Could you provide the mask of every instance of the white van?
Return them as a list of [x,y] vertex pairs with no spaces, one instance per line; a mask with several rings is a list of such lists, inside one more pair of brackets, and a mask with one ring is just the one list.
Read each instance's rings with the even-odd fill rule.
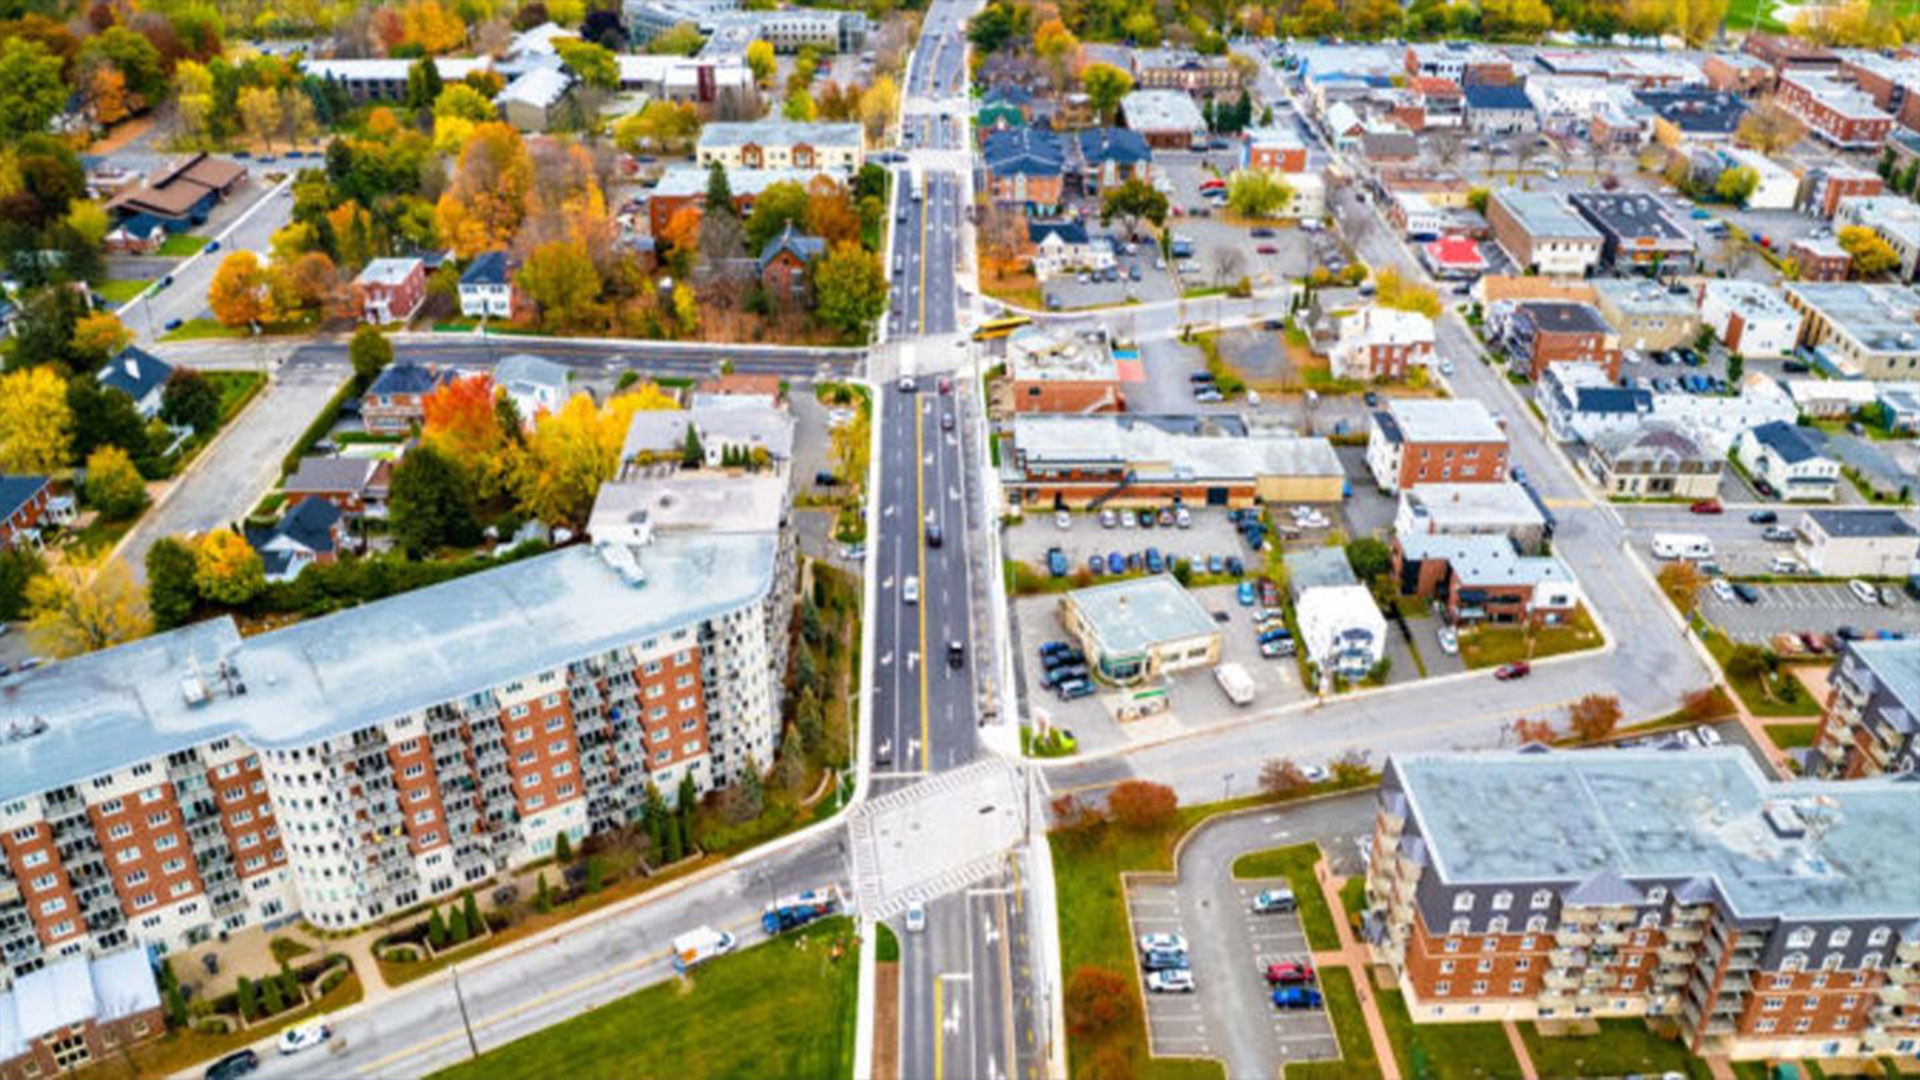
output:
[[1652,552],[1659,559],[1687,559],[1691,560],[1710,559],[1714,557],[1714,546],[1706,536],[1697,534],[1677,534],[1664,533],[1653,536]]

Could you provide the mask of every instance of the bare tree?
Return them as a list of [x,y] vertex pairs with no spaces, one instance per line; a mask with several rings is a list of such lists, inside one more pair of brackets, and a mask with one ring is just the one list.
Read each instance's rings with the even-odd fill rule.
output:
[[1225,286],[1246,274],[1246,256],[1239,246],[1217,246],[1209,249],[1207,256],[1207,261],[1216,285]]

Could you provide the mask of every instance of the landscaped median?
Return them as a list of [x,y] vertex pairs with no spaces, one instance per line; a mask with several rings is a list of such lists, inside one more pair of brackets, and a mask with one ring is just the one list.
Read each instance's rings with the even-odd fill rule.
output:
[[733,1080],[744,1077],[846,1079],[853,1074],[859,943],[851,919],[832,918],[748,949],[701,963],[685,978],[655,985],[431,1075],[438,1080],[519,1080],[536,1077],[672,1076],[678,1080]]

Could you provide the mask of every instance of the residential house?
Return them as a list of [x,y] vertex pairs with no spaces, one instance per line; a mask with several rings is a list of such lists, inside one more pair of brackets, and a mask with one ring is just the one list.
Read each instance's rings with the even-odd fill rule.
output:
[[1081,194],[1095,196],[1107,189],[1133,179],[1151,180],[1151,147],[1141,133],[1124,128],[1108,127],[1092,127],[1075,132],[1068,147],[1067,174]]
[[361,398],[361,414],[364,427],[371,433],[383,435],[405,435],[424,424],[424,400],[434,390],[459,378],[459,371],[402,360],[383,368]]
[[1299,645],[1320,676],[1323,688],[1337,678],[1351,681],[1366,677],[1385,657],[1387,626],[1384,618],[1369,589],[1362,584],[1315,586],[1304,591],[1295,603],[1295,618],[1299,631]]
[[1490,196],[1486,217],[1496,239],[1519,267],[1547,275],[1583,277],[1599,262],[1605,245],[1603,235],[1557,196],[1546,193],[1531,193],[1502,188]]
[[1179,90],[1132,90],[1121,101],[1121,114],[1126,127],[1142,136],[1150,147],[1181,150],[1190,148],[1195,140],[1206,137],[1207,126],[1200,110],[1191,97]]
[[104,247],[107,253],[125,255],[154,255],[164,243],[168,234],[165,221],[151,214],[141,212],[132,214],[116,222],[104,236]]
[[1395,535],[1392,542],[1394,577],[1400,593],[1434,602],[1448,625],[1505,624],[1555,625],[1570,620],[1580,601],[1580,592],[1572,571],[1559,559],[1549,554],[1523,554],[1510,538],[1498,535],[1453,535],[1415,532]]
[[1537,129],[1537,117],[1531,101],[1522,87],[1511,85],[1467,85],[1464,89],[1467,123],[1470,130],[1480,135],[1503,135]]
[[[0,993],[0,1079],[21,1080],[62,1075],[130,1060],[129,1048],[166,1032],[168,1026],[153,961],[145,948],[129,947],[98,955],[67,948],[40,958]],[[63,872],[56,896],[64,900],[59,910],[77,909],[79,902]],[[15,720],[16,738],[26,738],[24,726]]]
[[811,266],[827,252],[824,238],[800,234],[790,220],[781,234],[768,242],[759,255],[758,266],[762,289],[768,297],[781,304],[806,305]]
[[1893,118],[1875,106],[1871,97],[1856,88],[1828,76],[1789,71],[1781,75],[1776,101],[1799,116],[1817,137],[1840,149],[1873,150],[1882,146],[1892,130]]
[[1464,92],[1459,84],[1450,79],[1432,76],[1414,76],[1408,80],[1407,90],[1418,98],[1425,129],[1460,129],[1466,126],[1466,108]]
[[1828,676],[1828,695],[1812,750],[1801,759],[1806,773],[1829,780],[1853,780],[1881,775],[1898,776],[1920,773],[1920,640],[1846,641]]
[[289,513],[305,500],[316,499],[330,503],[348,517],[385,517],[393,463],[372,458],[332,456],[310,456],[302,459],[294,472],[281,484]]
[[1084,336],[1031,324],[1017,330],[1006,339],[1006,379],[1012,412],[1079,414],[1125,411],[1125,403],[1118,363],[1106,336]]
[[364,321],[374,325],[409,321],[424,302],[426,293],[426,272],[423,260],[416,257],[402,258],[380,258],[370,261],[353,283]]
[[1528,486],[1512,481],[1493,483],[1464,483],[1416,484],[1401,490],[1393,526],[1396,534],[1424,534],[1454,536],[1490,535],[1508,538],[1523,553],[1539,553],[1551,537],[1556,522],[1539,497]]
[[1839,464],[1823,452],[1823,448],[1806,434],[1809,429],[1783,422],[1772,422],[1746,430],[1735,444],[1737,458],[1756,483],[1791,501],[1834,501],[1841,472]]
[[503,250],[495,250],[478,255],[459,278],[458,293],[462,316],[469,318],[510,318],[514,313],[514,290],[507,253]]
[[1322,119],[1329,141],[1335,150],[1350,151],[1357,149],[1368,127],[1357,111],[1347,101],[1338,101],[1322,112]]
[[696,149],[696,162],[704,168],[717,161],[729,169],[783,168],[834,172],[851,176],[864,162],[864,134],[859,123],[797,123],[781,119],[743,122],[714,122],[703,125]]
[[1346,477],[1332,445],[1324,438],[1306,438],[1232,414],[1154,415],[1115,413],[1088,415],[1021,413],[1014,416],[1011,458],[1003,454],[1003,473],[1012,505],[1042,507],[1161,507],[1177,501],[1193,506],[1253,506],[1257,501],[1332,504],[1341,500]]
[[105,389],[122,391],[130,398],[142,419],[150,421],[157,417],[162,407],[165,386],[175,368],[137,346],[129,345],[124,348],[95,375],[99,385]]
[[1045,220],[1030,219],[1027,223],[1027,235],[1035,276],[1043,282],[1062,275],[1094,270],[1104,270],[1115,262],[1111,243],[1104,237],[1097,238],[1090,236],[1084,222],[1077,219]]
[[531,425],[542,412],[557,413],[572,395],[569,370],[562,365],[531,354],[519,353],[501,359],[496,365],[492,374],[493,381],[513,403],[524,424]]
[[1507,480],[1508,437],[1502,424],[1479,402],[1472,399],[1389,399],[1371,413],[1366,457],[1370,471],[1382,491],[1394,492],[1419,483],[1498,483]]
[[309,498],[291,506],[272,527],[249,530],[248,541],[261,557],[267,580],[271,582],[293,581],[308,565],[333,563],[345,546],[345,518],[340,508],[330,501],[319,498]]
[[1602,436],[1638,431],[1653,412],[1653,395],[1649,390],[1616,386],[1599,363],[1561,363],[1548,365],[1537,381],[1533,398],[1550,432],[1557,440],[1590,442]]
[[1371,304],[1359,311],[1338,320],[1338,338],[1330,356],[1330,371],[1335,378],[1366,380],[1398,380],[1406,378],[1410,367],[1431,367],[1434,362],[1436,337],[1433,321],[1423,314]]
[[1567,200],[1573,209],[1600,231],[1603,239],[1601,262],[1619,271],[1635,270],[1658,274],[1686,273],[1693,267],[1695,248],[1691,235],[1676,222],[1664,201],[1648,194],[1620,192],[1582,191],[1571,194]]
[[1621,361],[1620,339],[1598,310],[1591,304],[1558,301],[1527,301],[1516,304],[1507,325],[1506,346],[1515,369],[1538,381],[1550,365],[1570,363],[1596,364],[1604,370],[1609,380],[1617,380]]
[[51,490],[48,477],[32,475],[0,475],[0,549],[11,549],[23,543],[39,546],[41,521],[48,518]]
[[505,122],[518,131],[529,132],[545,132],[559,120],[570,97],[574,81],[569,71],[558,67],[536,67],[515,79],[493,97],[493,101]]
[[1622,430],[1611,430],[1587,440],[1585,462],[1589,471],[1608,498],[1697,500],[1717,497],[1725,458],[1710,453],[1681,427],[1661,422],[1647,422]]
[[1837,212],[1841,201],[1851,197],[1880,195],[1884,189],[1884,182],[1877,172],[1839,163],[1811,165],[1806,171],[1801,196],[1795,205],[1798,209],[1830,220]]
[[1692,291],[1684,285],[1663,285],[1650,279],[1594,279],[1595,306],[1617,333],[1622,348],[1641,351],[1664,350],[1694,342],[1700,327],[1700,312]]
[[[681,209],[690,205],[704,210],[705,198],[711,175],[709,167],[687,164],[668,167],[656,185],[646,192],[646,206],[650,235],[663,235],[672,217]],[[826,178],[839,185],[845,178],[813,169],[770,168],[728,168],[727,173],[732,200],[737,213],[743,220],[750,215],[761,194],[774,184],[793,183],[809,188],[816,180]]]
[[1730,351],[1749,358],[1788,356],[1798,342],[1804,318],[1771,286],[1743,279],[1716,279],[1706,281],[1701,288],[1699,318]]
[[648,461],[679,461],[686,445],[686,432],[692,428],[703,456],[702,466],[711,470],[732,465],[737,460],[762,460],[775,474],[785,476],[790,469],[794,450],[795,419],[785,406],[768,398],[744,396],[702,397],[687,409],[646,411],[634,414],[621,453],[622,464],[630,469],[644,469]]
[[1920,557],[1920,534],[1901,511],[1886,509],[1817,509],[1804,512],[1796,525],[1795,554],[1817,576],[1839,578],[1906,578],[1914,572],[1914,561]]
[[1065,165],[1065,148],[1060,136],[1041,128],[1019,127],[988,134],[983,142],[981,156],[988,192],[996,203],[1021,205],[1042,212],[1051,212],[1062,203]]

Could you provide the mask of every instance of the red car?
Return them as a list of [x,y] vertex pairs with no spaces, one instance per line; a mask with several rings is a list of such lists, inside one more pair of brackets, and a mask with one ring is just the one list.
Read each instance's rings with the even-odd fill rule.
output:
[[1694,514],[1715,515],[1723,513],[1723,507],[1718,499],[1706,499],[1692,503],[1688,509]]
[[1271,963],[1265,970],[1265,977],[1270,985],[1293,985],[1310,983],[1315,980],[1315,973],[1311,965],[1303,962],[1290,962]]
[[1278,253],[1277,246],[1269,244],[1263,244],[1256,247],[1256,253],[1264,255],[1274,255]]
[[1524,661],[1517,661],[1500,666],[1494,673],[1496,679],[1502,681],[1509,681],[1525,677],[1530,673],[1530,664]]
[[938,385],[939,394],[951,394],[952,385],[950,377],[944,375],[939,378]]

